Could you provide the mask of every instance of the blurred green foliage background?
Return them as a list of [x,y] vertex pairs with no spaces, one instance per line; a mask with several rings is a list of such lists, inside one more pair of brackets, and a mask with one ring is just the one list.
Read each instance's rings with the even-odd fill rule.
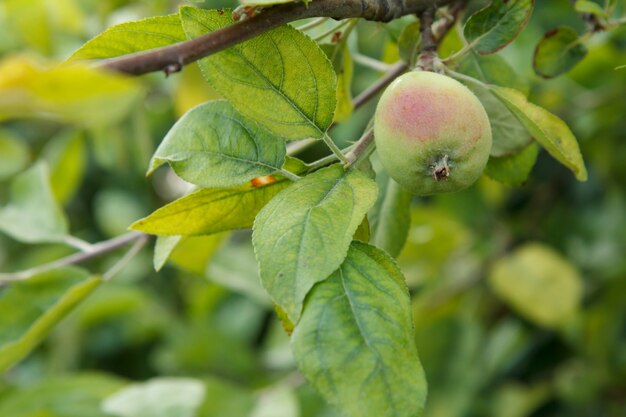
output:
[[[398,259],[413,294],[416,343],[430,383],[426,417],[626,416],[626,104],[626,69],[615,70],[626,63],[626,27],[591,37],[588,56],[567,75],[543,81],[532,70],[533,47],[547,30],[565,23],[583,32],[584,24],[567,0],[537,1],[534,17],[518,39],[500,53],[531,86],[530,100],[563,117],[578,137],[590,175],[584,184],[542,151],[526,185],[510,188],[485,177],[467,191],[414,201],[408,242]],[[0,417],[184,416],[323,417],[337,416],[296,374],[287,339],[258,281],[257,268],[247,230],[230,234],[189,239],[160,273],[153,272],[151,248],[145,249],[113,280],[105,284],[64,321],[36,352],[0,378]],[[177,117],[196,104],[218,96],[201,78],[195,65],[191,65],[169,79],[158,73],[140,78],[141,93],[124,114],[104,118],[104,123],[61,122],[48,118],[8,118],[0,123],[0,202],[7,203],[11,178],[41,160],[48,163],[54,197],[65,208],[73,234],[92,243],[125,233],[128,225],[186,191],[186,186],[164,168],[148,179],[144,176],[151,154]],[[6,59],[17,54],[58,62],[111,24],[174,12],[181,2],[164,0],[3,0],[0,4],[0,55]],[[400,29],[415,18],[405,18],[387,25],[361,21],[350,41],[352,50],[387,62],[398,59],[394,39]],[[65,246],[56,244],[30,245],[0,234],[0,271],[17,271],[41,264],[73,252]],[[164,385],[145,386],[144,414],[133,414],[118,396],[103,409],[101,402],[130,382],[140,382],[159,377],[188,378],[158,380]],[[333,131],[333,137],[344,144],[357,139],[374,111],[374,100]],[[356,62],[354,68],[353,95],[368,87],[381,73]],[[121,254],[116,253],[88,264],[93,272],[105,271]],[[169,381],[189,384],[187,406],[178,404],[180,384],[167,385]],[[204,7],[234,6],[230,0],[193,2]],[[322,144],[301,156],[308,161],[324,155]],[[205,393],[193,398],[198,382]]]

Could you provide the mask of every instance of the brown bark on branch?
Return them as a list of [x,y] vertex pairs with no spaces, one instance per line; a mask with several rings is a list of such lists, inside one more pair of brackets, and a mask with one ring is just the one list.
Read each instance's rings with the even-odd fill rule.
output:
[[301,2],[276,5],[268,8],[248,19],[242,20],[232,25],[190,40],[165,47],[123,56],[102,61],[99,65],[104,68],[132,75],[139,75],[157,71],[174,72],[181,69],[185,65],[261,34],[274,28],[292,21],[313,17],[330,17],[338,20],[346,18],[360,17],[369,20],[385,22],[405,15],[417,13],[428,8],[439,7],[450,3],[454,0],[314,0],[307,5]]

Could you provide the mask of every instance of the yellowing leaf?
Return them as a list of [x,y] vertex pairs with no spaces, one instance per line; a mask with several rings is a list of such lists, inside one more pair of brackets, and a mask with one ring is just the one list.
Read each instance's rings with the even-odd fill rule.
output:
[[23,56],[13,56],[0,61],[0,120],[19,117],[44,117],[57,119],[87,126],[100,126],[116,122],[125,117],[137,100],[141,91],[136,81],[118,74],[109,73],[85,64],[67,64],[54,67],[43,67]]
[[549,327],[557,327],[572,317],[579,307],[582,296],[582,281],[578,272],[567,260],[550,248],[539,244],[527,244],[506,257],[496,262],[489,275],[489,281],[493,290],[523,316],[539,325]]
[[157,235],[205,235],[230,230],[247,228],[251,227],[257,212],[280,191],[290,185],[290,181],[282,179],[282,180],[260,187],[256,187],[250,184],[231,188],[200,189],[169,204],[157,210],[147,217],[138,221],[131,225],[131,229]]
[[544,109],[527,101],[526,97],[519,91],[505,87],[491,86],[491,90],[495,96],[503,102],[507,108],[511,111],[534,138],[556,159],[572,171],[579,181],[586,181],[587,173],[578,143],[568,126],[558,117]]

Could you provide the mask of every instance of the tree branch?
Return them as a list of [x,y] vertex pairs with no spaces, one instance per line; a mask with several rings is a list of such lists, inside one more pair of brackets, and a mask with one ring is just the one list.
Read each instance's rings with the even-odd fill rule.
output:
[[252,17],[194,39],[160,48],[123,56],[102,61],[100,67],[132,75],[140,75],[156,71],[175,72],[185,65],[261,34],[289,22],[312,17],[327,17],[338,19],[361,17],[368,20],[387,21],[406,15],[417,13],[429,8],[442,6],[452,2],[452,0],[316,0],[309,3],[297,2],[272,6]]
[[98,243],[92,245],[90,251],[73,254],[49,263],[37,266],[30,269],[12,273],[0,273],[0,286],[11,282],[24,280],[29,278],[34,275],[62,267],[82,263],[107,253],[118,249],[134,241],[145,239],[145,234],[137,232],[131,232],[126,234]]

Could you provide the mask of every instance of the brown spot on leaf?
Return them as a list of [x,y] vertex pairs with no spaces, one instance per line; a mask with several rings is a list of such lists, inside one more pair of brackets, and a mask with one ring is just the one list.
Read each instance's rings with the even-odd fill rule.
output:
[[252,186],[256,188],[271,184],[277,181],[275,177],[271,175],[266,175],[268,176],[264,176],[253,178],[251,181]]

